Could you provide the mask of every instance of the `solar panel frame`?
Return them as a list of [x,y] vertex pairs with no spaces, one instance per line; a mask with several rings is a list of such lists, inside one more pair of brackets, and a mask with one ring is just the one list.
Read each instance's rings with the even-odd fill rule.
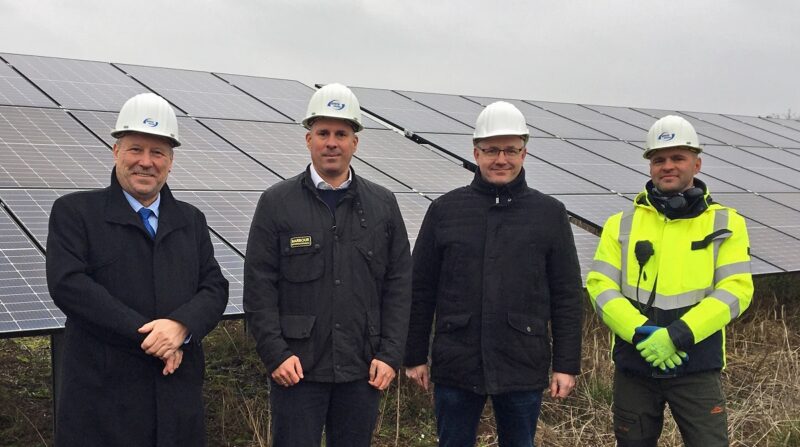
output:
[[208,72],[119,64],[113,64],[190,115],[198,117],[241,119],[275,122],[292,122],[291,119],[235,88],[223,80]]
[[800,211],[773,201],[768,198],[753,194],[731,194],[721,193],[714,196],[715,201],[721,204],[734,208],[742,215],[753,221],[769,227],[787,234],[796,238],[800,241]]
[[102,62],[26,55],[4,55],[3,57],[63,107],[71,109],[119,111],[125,101],[138,94],[148,92],[147,89],[110,64]]
[[394,194],[401,212],[407,232],[411,249],[413,250],[424,218],[431,203],[432,199],[421,195],[417,193],[396,193]]
[[756,172],[744,169],[723,159],[707,153],[702,156],[702,164],[701,171],[706,174],[751,192],[765,193],[770,192],[793,192],[798,190],[790,186],[776,181],[766,177]]
[[797,189],[792,185],[800,185],[800,171],[793,169],[747,151],[732,146],[704,145],[703,158],[706,159],[711,156],[741,167],[744,169],[760,174],[769,179],[780,182],[791,188]]
[[630,141],[645,142],[649,128],[653,125],[656,120],[650,116],[635,109],[627,107],[608,106],[600,105],[588,105],[584,104],[583,106],[595,111],[626,123],[634,127],[641,129],[641,133],[639,137]]
[[793,119],[769,118],[765,118],[772,122],[785,127],[790,128],[797,131],[800,131],[800,121]]
[[555,194],[551,196],[562,202],[566,207],[568,212],[576,218],[597,228],[602,228],[608,218],[613,215],[623,211],[632,209],[633,203],[629,198],[615,194],[572,194],[568,195],[560,194]]
[[599,237],[573,224],[570,225],[572,231],[581,272],[582,284],[585,284],[587,275],[591,269],[597,246],[599,243]]

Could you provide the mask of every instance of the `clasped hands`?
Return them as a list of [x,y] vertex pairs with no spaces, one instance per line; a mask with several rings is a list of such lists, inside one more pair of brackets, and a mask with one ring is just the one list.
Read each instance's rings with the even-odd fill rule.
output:
[[673,369],[683,364],[684,361],[688,361],[688,354],[677,349],[672,341],[666,328],[655,326],[640,326],[635,329],[635,333],[647,336],[644,340],[636,345],[636,348],[640,353],[643,359],[654,367],[662,370]]
[[165,365],[162,374],[166,376],[175,372],[181,364],[183,356],[183,352],[181,348],[188,334],[188,328],[181,323],[174,320],[166,319],[156,319],[145,324],[138,329],[139,334],[148,334],[141,345],[141,348],[149,355],[157,357],[163,361]]

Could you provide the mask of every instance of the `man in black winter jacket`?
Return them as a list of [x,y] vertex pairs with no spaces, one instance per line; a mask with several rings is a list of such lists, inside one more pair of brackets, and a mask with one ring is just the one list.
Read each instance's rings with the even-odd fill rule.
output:
[[331,83],[315,93],[311,99],[304,124],[308,130],[306,141],[312,161],[304,173],[273,186],[262,194],[251,225],[244,270],[244,306],[248,328],[255,338],[257,350],[271,376],[272,446],[319,446],[324,426],[327,446],[369,446],[377,417],[380,392],[389,386],[401,364],[410,308],[411,262],[407,233],[395,198],[390,191],[356,175],[350,165],[362,127],[358,100],[346,86]]
[[[405,357],[406,375],[427,390],[430,381],[435,382],[434,399],[440,447],[474,445],[479,418],[488,395],[492,400],[500,446],[532,446],[544,388],[549,387],[551,397],[564,398],[573,390],[580,367],[582,304],[581,277],[571,229],[563,204],[527,186],[522,166],[529,134],[525,119],[516,107],[503,101],[488,105],[478,118],[474,138],[474,157],[479,168],[471,185],[449,192],[431,203],[414,247],[413,292],[411,319]],[[429,340],[434,314],[435,318],[430,375],[428,368]],[[552,380],[547,376],[552,363]]]

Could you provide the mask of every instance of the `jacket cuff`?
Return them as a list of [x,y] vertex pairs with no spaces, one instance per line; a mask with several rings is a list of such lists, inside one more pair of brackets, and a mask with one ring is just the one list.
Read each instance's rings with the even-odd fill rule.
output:
[[667,328],[668,333],[675,347],[680,350],[686,350],[695,344],[693,333],[687,324],[683,320],[679,319],[672,322]]

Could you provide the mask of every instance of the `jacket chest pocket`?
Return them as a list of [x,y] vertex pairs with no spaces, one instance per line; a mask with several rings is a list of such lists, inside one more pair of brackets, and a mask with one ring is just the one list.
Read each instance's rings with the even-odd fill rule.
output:
[[324,254],[321,247],[323,242],[321,232],[310,232],[280,233],[280,248],[281,252],[280,267],[281,274],[287,281],[298,283],[312,281],[322,277],[324,270]]
[[387,227],[382,226],[369,234],[365,236],[363,239],[356,241],[354,245],[368,266],[372,276],[377,279],[382,280],[386,272],[388,261],[388,246],[391,235]]

